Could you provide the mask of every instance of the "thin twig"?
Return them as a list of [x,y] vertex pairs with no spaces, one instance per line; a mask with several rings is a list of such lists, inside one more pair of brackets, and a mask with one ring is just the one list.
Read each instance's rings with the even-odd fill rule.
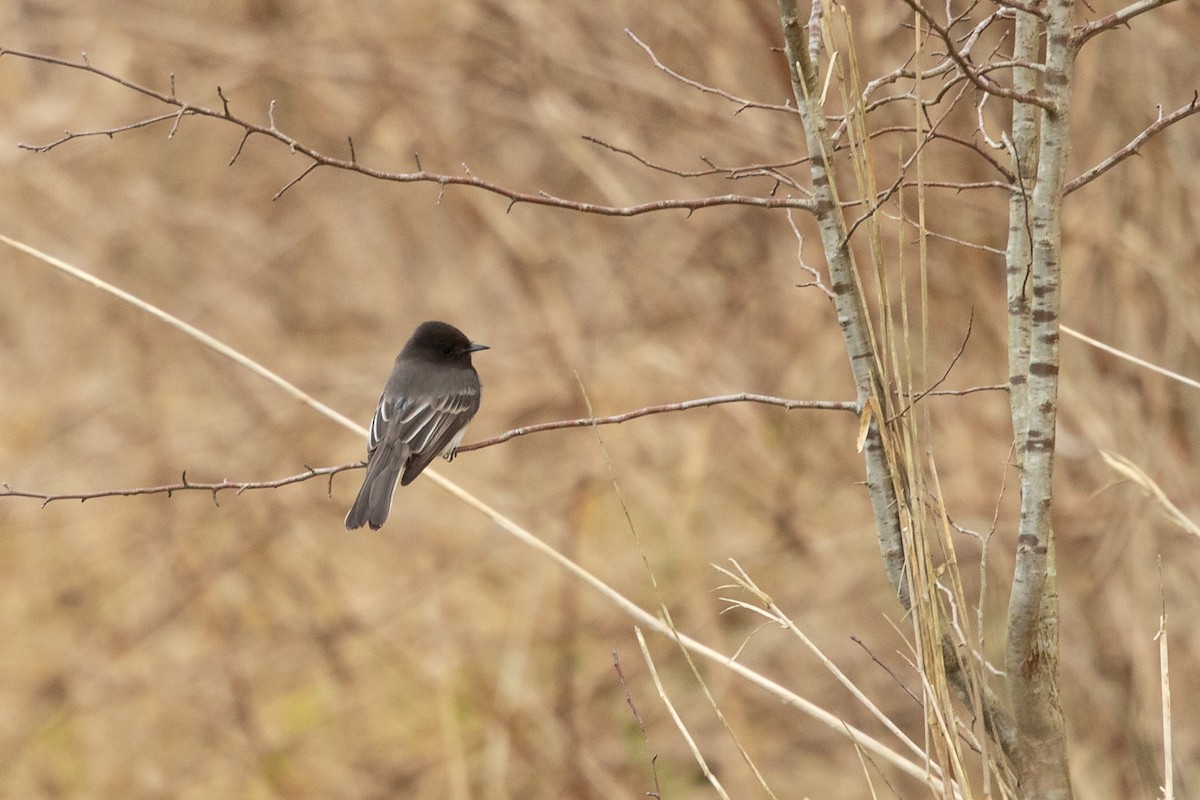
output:
[[940,117],[931,123],[928,130],[909,156],[900,167],[899,174],[893,184],[888,189],[877,193],[872,207],[857,218],[848,227],[839,247],[845,247],[859,226],[876,214],[889,199],[905,185],[908,170],[922,152],[935,138],[937,129],[947,118],[957,105],[963,94],[961,90]]
[[[930,129],[924,133],[930,138],[955,144],[970,150],[982,158],[1003,177],[1006,183],[1010,185],[1016,183],[1016,177],[1011,170],[997,159],[989,152],[974,142],[960,137]],[[895,133],[913,134],[918,132],[914,126],[906,125],[896,125],[878,129],[870,133],[870,138]]]
[[[38,153],[44,153],[74,139],[98,136],[113,138],[118,134],[146,127],[171,119],[176,119],[181,114],[182,110],[171,112],[125,125],[111,128],[80,132],[65,131],[62,137],[49,143],[41,145],[31,145],[19,143],[16,147]],[[0,50],[0,56],[6,51]]]
[[803,247],[804,241],[802,233],[796,223],[790,210],[788,210],[786,216],[797,242],[797,261],[801,269],[807,272],[813,276],[813,281],[797,284],[797,288],[816,287],[831,300],[836,300],[836,295],[825,283],[819,271],[805,262],[803,255]]
[[944,373],[934,384],[909,401],[907,405],[888,420],[888,425],[903,415],[912,407],[918,403],[947,380],[952,370],[964,353],[973,328],[973,308],[968,321],[968,328],[957,352],[951,360]]
[[[903,64],[892,72],[869,81],[862,91],[863,113],[868,113],[881,106],[901,100],[917,102],[917,98],[911,92],[887,97],[875,101],[867,102],[874,92],[886,85],[892,84],[902,79],[917,81],[918,73],[908,68],[916,56],[915,51]],[[985,31],[996,21],[1012,15],[1010,11],[998,10],[982,20],[963,39],[963,43],[959,53],[965,57]],[[955,63],[951,58],[947,58],[941,63],[919,73],[919,79],[922,81],[941,76],[955,69]],[[934,97],[920,100],[921,107],[928,107],[938,104],[952,87],[965,78],[961,73],[954,78],[946,81],[942,88]],[[855,109],[851,109],[832,136],[835,142],[842,136]]]
[[928,396],[963,396],[980,392],[988,392],[997,391],[1006,392],[1010,391],[1010,385],[1006,383],[1002,384],[982,385],[958,390],[927,390],[924,394]]
[[[647,752],[650,753],[651,747],[647,729],[643,720],[634,703],[620,663],[617,651],[613,649],[612,654],[613,664],[618,680],[624,693],[627,704],[642,733]],[[656,765],[657,761],[657,754],[650,754],[650,763],[654,788],[654,792],[648,792],[647,796],[661,800],[662,794]]]
[[218,505],[218,492],[231,491],[239,495],[247,490],[272,489],[305,481],[322,476],[333,476],[341,472],[364,467],[363,462],[318,468],[307,467],[304,472],[277,479],[261,481],[232,481],[225,479],[215,482],[197,482],[188,479],[185,470],[179,482],[164,485],[103,490],[90,492],[44,493],[13,489],[8,483],[0,484],[0,498],[15,497],[40,500],[43,508],[51,502],[70,500],[84,501],[106,497],[125,497],[160,494],[171,497],[176,493],[187,491],[210,492],[214,503]]
[[[792,400],[773,396],[742,393],[731,395],[701,398],[675,403],[647,407],[607,417],[574,419],[543,423],[514,429],[495,437],[456,448],[455,455],[500,444],[516,437],[545,431],[615,424],[654,414],[673,412],[737,402],[750,402],[777,406],[790,409],[829,410],[857,412],[857,404],[850,402]],[[196,482],[188,479],[185,471],[179,482],[155,486],[114,489],[89,492],[49,493],[16,490],[7,484],[0,484],[0,497],[21,497],[41,500],[43,507],[51,502],[66,500],[84,501],[98,498],[161,494],[172,496],[175,492],[192,491],[211,492],[215,503],[219,492],[230,491],[240,494],[248,490],[273,489],[322,476],[332,476],[344,471],[361,468],[365,463],[358,462],[318,468],[307,468],[304,472],[277,479],[262,481],[238,481]]]
[[[0,56],[7,55],[87,72],[177,109],[171,114],[161,115],[118,128],[72,133],[45,145],[19,145],[25,149],[43,153],[77,138],[100,135],[107,136],[169,120],[179,121],[183,116],[200,116],[229,122],[241,128],[244,134],[230,163],[235,163],[250,135],[261,134],[286,145],[292,153],[305,155],[318,165],[353,172],[377,179],[401,183],[435,183],[443,192],[446,186],[465,186],[498,195],[509,200],[508,210],[519,204],[538,205],[606,216],[631,217],[648,213],[672,210],[696,211],[701,209],[734,205],[767,208],[797,208],[811,210],[815,207],[810,200],[792,197],[754,196],[731,194],[698,198],[664,199],[626,206],[613,206],[567,199],[545,192],[523,192],[467,174],[447,174],[419,170],[415,172],[391,172],[365,166],[352,154],[349,160],[326,155],[282,132],[273,122],[273,107],[270,111],[270,125],[264,126],[238,116],[230,111],[228,98],[218,86],[218,95],[223,103],[220,110],[181,101],[175,97],[133,82],[83,61],[76,62],[41,54],[0,48]],[[315,167],[310,167],[302,177]]]
[[[926,227],[924,231],[924,235],[964,247],[977,250],[994,255],[1002,256],[1006,253],[1002,249],[969,241],[934,231]],[[879,212],[889,219],[899,221],[920,230],[921,227],[919,223],[909,218],[890,214],[885,209]]]
[[796,114],[796,108],[787,104],[782,105],[753,101],[738,97],[722,90],[706,85],[684,76],[673,70],[660,61],[653,49],[634,34],[630,29],[626,28],[625,32],[627,36],[643,49],[650,58],[654,66],[678,81],[701,92],[718,96],[735,103],[739,106],[735,114],[751,108],[785,112],[791,114]]
[[1176,0],[1139,0],[1110,15],[1077,28],[1072,37],[1072,45],[1077,48],[1099,33],[1124,25],[1137,16],[1175,1]]
[[729,179],[736,180],[751,177],[767,177],[786,183],[801,191],[809,191],[792,180],[780,174],[779,170],[799,165],[808,161],[810,157],[802,157],[775,164],[757,164],[738,167],[719,167],[702,155],[701,160],[708,165],[709,169],[688,171],[677,169],[654,163],[633,151],[604,141],[591,135],[582,135],[582,139],[590,143],[631,158],[647,168],[677,177],[690,178],[723,175]]
[[724,800],[732,800],[716,775],[709,766],[690,732],[669,697],[656,668],[640,628],[635,626],[635,634],[642,652],[644,660],[660,697],[670,716],[683,737],[701,771],[718,794]]
[[992,0],[995,4],[1003,7],[1021,11],[1030,14],[1043,20],[1047,19],[1047,14],[1046,9],[1034,2],[1027,3],[1016,0]]
[[296,177],[284,186],[272,197],[272,201],[276,201],[286,192],[306,177],[317,168],[322,165],[318,162],[314,162]]
[[492,438],[459,447],[455,452],[463,453],[495,445],[520,436],[552,430],[587,427],[597,425],[617,424],[648,415],[709,407],[720,404],[740,402],[751,402],[779,406],[790,410],[799,409],[859,412],[857,403],[846,401],[796,400],[749,393],[739,393],[728,395],[701,398],[675,403],[651,406],[611,416],[595,418],[583,418],[536,424],[515,429]]
[[1047,98],[1034,94],[1017,92],[1002,86],[983,74],[956,48],[949,29],[939,24],[919,0],[903,0],[903,2],[921,16],[929,27],[947,44],[948,54],[968,80],[981,90],[995,96],[1002,97],[1018,102],[1035,105],[1051,113],[1055,112],[1054,106]]
[[1102,175],[1129,157],[1137,154],[1140,147],[1150,138],[1175,123],[1200,111],[1200,91],[1194,93],[1192,101],[1167,115],[1163,114],[1162,106],[1158,106],[1158,115],[1156,121],[1142,131],[1125,146],[1066,184],[1063,191],[1064,195],[1069,194]]
[[923,708],[923,702],[912,690],[908,688],[892,669],[882,662],[858,636],[852,634],[849,639],[863,649],[875,664],[881,668],[892,678],[896,685],[908,695],[918,706]]

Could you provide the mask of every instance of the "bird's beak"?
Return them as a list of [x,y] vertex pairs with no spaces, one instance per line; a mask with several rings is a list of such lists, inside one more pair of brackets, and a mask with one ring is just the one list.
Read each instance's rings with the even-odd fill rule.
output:
[[484,344],[478,343],[471,343],[465,352],[476,352],[484,350],[490,349],[490,347]]

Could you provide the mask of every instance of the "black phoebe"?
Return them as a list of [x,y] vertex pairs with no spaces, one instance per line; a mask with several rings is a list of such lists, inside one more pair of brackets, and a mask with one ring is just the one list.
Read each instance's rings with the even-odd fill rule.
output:
[[444,322],[428,321],[418,327],[397,357],[370,425],[366,474],[361,489],[345,520],[346,529],[358,529],[365,523],[373,529],[379,529],[388,517],[396,482],[407,486],[439,454],[450,459],[461,440],[466,426],[480,406],[481,384],[471,360],[471,352],[489,349],[486,345],[471,342],[460,330]]

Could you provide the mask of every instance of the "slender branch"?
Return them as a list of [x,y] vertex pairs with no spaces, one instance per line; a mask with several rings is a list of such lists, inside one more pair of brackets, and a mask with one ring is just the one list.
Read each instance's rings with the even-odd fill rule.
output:
[[[865,104],[862,113],[867,114],[883,106],[900,101],[906,101],[925,110],[939,105],[950,91],[960,84],[968,80],[960,71],[954,78],[947,79],[935,95],[918,100],[912,91],[882,97]],[[1001,62],[989,63],[979,68],[979,75],[1001,70],[1011,70],[1021,68],[1040,69],[1040,65],[1015,60]],[[839,141],[844,133],[850,114],[842,117],[839,127],[834,134],[834,140]],[[945,68],[942,73],[955,69],[954,61],[946,60],[944,64]],[[908,72],[901,76],[915,80],[915,73]],[[922,81],[930,71],[936,73],[936,69],[922,73]],[[867,92],[863,91],[863,97],[867,97]]]
[[1048,14],[1046,10],[1035,2],[1019,2],[1019,0],[991,0],[997,5],[1007,8],[1024,12],[1043,20],[1047,20]]
[[691,171],[679,170],[652,162],[632,150],[612,144],[590,135],[582,135],[582,139],[592,144],[633,159],[647,168],[677,177],[688,178],[704,177],[716,175],[723,175],[732,180],[736,180],[751,177],[767,177],[787,183],[802,191],[809,191],[782,174],[778,171],[808,162],[808,157],[802,157],[783,162],[771,164],[756,164],[737,167],[720,167],[702,155],[699,159],[708,165],[708,169]]
[[958,350],[951,360],[941,377],[928,388],[911,398],[904,408],[899,411],[888,420],[888,425],[905,414],[911,408],[940,387],[949,377],[953,369],[965,352],[973,327],[973,309],[972,309],[966,332]]
[[631,217],[653,212],[678,209],[690,212],[705,208],[738,205],[766,208],[795,208],[811,210],[814,204],[805,199],[790,197],[766,197],[731,194],[689,199],[665,199],[627,206],[613,206],[573,200],[556,196],[546,192],[520,192],[503,185],[478,178],[471,174],[447,174],[418,170],[414,172],[393,172],[372,168],[360,163],[352,152],[349,160],[327,155],[285,134],[274,123],[274,102],[268,109],[269,124],[265,126],[236,115],[230,109],[230,100],[218,86],[222,107],[216,109],[185,102],[176,97],[133,82],[93,65],[85,59],[77,62],[46,55],[0,48],[0,56],[12,56],[87,72],[177,109],[174,113],[154,117],[124,126],[101,130],[69,133],[54,142],[41,145],[19,145],[25,149],[43,153],[74,139],[100,135],[109,136],[173,119],[172,133],[183,116],[199,116],[231,123],[243,129],[243,136],[230,162],[235,162],[251,135],[261,135],[286,145],[292,153],[307,156],[314,163],[276,194],[276,198],[319,165],[357,173],[377,179],[402,183],[435,183],[442,189],[452,185],[465,186],[498,195],[509,200],[508,210],[519,204],[538,205],[606,216]]
[[282,195],[306,177],[317,168],[322,165],[318,162],[313,161],[306,169],[280,189],[272,198],[272,201],[278,200]]
[[[619,682],[624,693],[626,702],[641,731],[644,743],[648,753],[652,752],[648,732],[642,717],[636,708],[619,661],[617,651],[613,649],[612,654],[613,665]],[[652,754],[649,759],[654,787],[654,792],[647,792],[646,796],[662,800],[662,794],[657,769],[657,754]]]
[[990,392],[994,391],[1009,392],[1011,387],[1006,384],[996,384],[975,386],[957,390],[932,390],[925,392],[929,396],[963,396],[980,392]]
[[[590,135],[582,135],[582,139],[597,146],[628,157],[649,169],[682,178],[695,178],[722,175],[731,180],[737,180],[753,177],[764,177],[789,186],[806,194],[811,194],[810,190],[779,171],[801,165],[811,160],[806,156],[783,162],[755,164],[733,167],[718,166],[704,156],[700,158],[710,168],[701,170],[682,170],[656,163],[629,149],[605,141]],[[989,188],[1010,189],[1016,177],[991,154],[974,142],[956,136],[929,130],[928,135],[933,139],[958,145],[971,150],[985,160],[1004,177],[1006,181],[983,181],[968,183],[944,181],[926,181],[923,185],[936,188],[949,188],[957,190]],[[868,134],[872,138],[889,134],[914,132],[915,127],[897,125],[878,129]],[[848,144],[841,144],[834,149],[840,151],[847,149]],[[846,201],[843,205],[852,206],[862,201]],[[883,199],[887,192],[879,192],[879,199]],[[911,185],[903,182],[901,188]]]
[[785,112],[791,114],[796,114],[796,108],[788,104],[783,105],[757,102],[738,97],[722,90],[708,86],[682,75],[668,67],[658,58],[653,49],[634,34],[630,29],[626,28],[624,33],[647,53],[654,66],[678,81],[701,92],[718,96],[737,104],[739,108],[734,112],[735,115],[751,108]]
[[1052,103],[1046,98],[1030,92],[1020,92],[1004,87],[992,80],[982,73],[956,48],[950,30],[938,23],[919,0],[904,0],[902,1],[923,18],[926,23],[947,45],[949,57],[953,60],[965,77],[979,89],[994,96],[1006,98],[1018,102],[1037,106],[1048,112],[1055,112]]
[[797,242],[797,262],[800,268],[812,276],[813,280],[801,284],[797,284],[797,288],[817,287],[829,300],[836,300],[836,294],[828,287],[817,269],[806,263],[803,253],[804,237],[796,223],[790,209],[786,214],[789,225]]
[[[941,89],[931,98],[918,99],[911,91],[866,102],[878,89],[904,79],[920,82],[944,75],[954,70],[956,65],[953,59],[947,57],[941,63],[919,73],[907,68],[915,57],[915,52],[906,62],[891,73],[869,81],[864,88],[861,94],[863,108],[861,113],[866,114],[884,105],[902,100],[920,104],[923,109],[939,104],[953,87],[966,78],[961,73],[945,82]],[[965,36],[959,54],[965,58],[982,35],[994,22],[1012,15],[1010,11],[1001,10],[987,16]],[[848,124],[856,109],[851,110],[843,119],[831,137],[837,143],[847,128]]]
[[163,485],[68,493],[43,493],[13,489],[8,483],[0,484],[0,498],[11,497],[28,498],[42,501],[42,508],[52,502],[68,500],[84,501],[106,497],[128,497],[145,495],[166,494],[169,498],[178,492],[195,491],[211,493],[214,504],[219,505],[218,494],[224,491],[231,491],[239,495],[247,490],[273,489],[309,480],[316,477],[327,476],[332,480],[333,476],[341,472],[362,467],[362,462],[317,468],[306,467],[304,472],[277,479],[262,481],[231,481],[227,479],[215,482],[200,482],[189,480],[185,470],[179,482]]
[[[967,248],[995,255],[1004,255],[1005,250],[969,241],[934,231],[924,226],[924,236],[934,238]],[[920,223],[905,216],[898,216],[890,214],[885,210],[881,210],[881,214],[890,219],[902,222],[920,231],[922,227]]]
[[[1004,165],[994,156],[975,142],[956,136],[929,129],[925,134],[930,138],[955,144],[970,150],[982,158],[1005,179],[1006,184],[1005,188],[1011,188],[1011,184],[1016,183],[1016,177],[1011,170]],[[881,135],[896,133],[914,133],[917,129],[910,125],[893,125],[870,132],[871,139]],[[998,186],[1004,186],[1004,184],[992,184]]]
[[844,411],[859,413],[858,403],[847,401],[792,400],[784,398],[748,393],[735,394],[702,398],[675,403],[651,406],[611,416],[596,418],[583,418],[543,423],[518,428],[488,439],[456,448],[456,454],[490,447],[520,436],[547,431],[623,423],[627,421],[654,414],[673,412],[737,402],[751,402],[778,406],[791,410],[798,409]]
[[[778,406],[789,410],[798,409],[859,412],[859,405],[853,402],[796,400],[752,393],[735,394],[694,399],[681,402],[646,407],[620,414],[597,418],[583,418],[542,423],[514,429],[494,437],[457,448],[453,455],[498,445],[517,437],[554,430],[569,429],[621,423],[646,416],[738,402],[747,402]],[[262,481],[236,481],[198,482],[189,480],[185,470],[179,482],[155,486],[56,494],[16,490],[6,483],[0,485],[0,497],[19,497],[41,500],[43,507],[51,502],[66,500],[84,501],[104,497],[122,497],[159,494],[170,496],[177,492],[198,491],[211,493],[215,504],[219,492],[230,491],[240,494],[248,490],[273,489],[322,476],[332,477],[340,472],[361,468],[365,464],[359,462],[319,468],[306,467],[304,472],[278,479]]]
[[847,242],[861,224],[875,215],[885,202],[906,184],[906,176],[909,169],[923,151],[935,138],[936,130],[954,109],[963,94],[962,90],[942,115],[935,121],[930,124],[928,130],[913,151],[900,167],[898,176],[892,186],[882,192],[878,193],[872,207],[854,221],[847,230],[843,244]]
[[1128,158],[1137,154],[1140,147],[1153,136],[1179,121],[1200,112],[1200,92],[1194,92],[1192,100],[1187,104],[1164,116],[1162,106],[1158,106],[1158,115],[1156,121],[1142,131],[1125,146],[1066,184],[1063,195],[1069,194],[1099,177]]
[[1171,3],[1176,0],[1139,0],[1110,15],[1077,28],[1072,37],[1072,45],[1077,48],[1099,33],[1127,24],[1135,17]]
[[[31,145],[19,143],[18,148],[27,150],[37,153],[43,153],[75,139],[99,136],[104,136],[112,139],[118,134],[150,126],[164,121],[178,118],[183,109],[144,119],[125,125],[111,128],[80,132],[64,131],[64,135],[58,139],[43,145]],[[0,55],[6,53],[0,48]]]

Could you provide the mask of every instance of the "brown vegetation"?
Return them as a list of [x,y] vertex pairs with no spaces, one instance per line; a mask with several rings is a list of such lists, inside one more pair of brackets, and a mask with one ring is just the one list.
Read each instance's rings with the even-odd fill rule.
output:
[[[423,479],[399,492],[388,528],[347,535],[340,522],[358,484],[351,474],[265,492],[64,502],[0,501],[0,703],[0,793],[12,796],[635,797],[650,789],[653,753],[665,799],[708,795],[695,763],[656,697],[628,619]],[[253,137],[232,169],[239,131],[208,120],[83,140],[37,156],[14,146],[160,114],[164,109],[94,77],[0,56],[0,153],[6,176],[0,232],[61,257],[161,306],[258,359],[340,411],[366,422],[397,349],[420,319],[445,318],[494,348],[476,359],[486,392],[467,442],[530,423],[584,416],[576,372],[598,414],[742,390],[803,399],[852,400],[846,359],[829,303],[796,263],[796,244],[783,211],[735,207],[612,219],[518,205],[469,189],[400,185],[319,169],[273,204],[270,198],[308,163]],[[656,69],[621,29],[631,29],[678,72],[746,98],[781,104],[790,94],[774,4],[398,3],[371,7],[279,0],[183,7],[103,1],[86,10],[55,0],[7,10],[0,45],[90,61],[140,82],[218,107],[217,84],[242,116],[258,115],[326,153],[350,155],[385,170],[463,171],[522,190],[619,205],[662,198],[769,191],[768,179],[674,178],[581,139],[585,133],[682,171],[784,160],[805,153],[796,120],[691,90]],[[604,444],[665,599],[681,630],[732,654],[762,620],[723,609],[714,564],[733,558],[896,721],[919,732],[922,711],[852,636],[915,688],[874,536],[852,415],[736,404],[649,417],[602,430]],[[1062,684],[1078,796],[1151,796],[1162,778],[1157,648],[1160,555],[1171,629],[1177,771],[1186,787],[1200,766],[1200,712],[1188,692],[1200,679],[1200,546],[1104,464],[1101,448],[1129,456],[1195,520],[1200,394],[1067,338],[1063,345],[1055,508],[1062,615]],[[0,479],[19,489],[69,492],[194,480],[265,479],[362,458],[365,443],[139,312],[4,248],[0,263]],[[1160,135],[1135,159],[1073,195],[1064,215],[1064,324],[1187,374],[1199,375],[1200,141],[1194,120]],[[645,605],[657,602],[593,433],[581,430],[540,433],[466,455],[441,470]],[[1200,77],[1200,11],[1186,3],[1154,13],[1085,52],[1077,68],[1071,177],[1108,156],[1154,119],[1154,103],[1186,103]],[[988,559],[989,654],[1000,655],[1016,518],[1004,395],[928,398],[946,507],[964,527],[986,531],[1007,482]],[[858,756],[847,742],[721,670],[701,666],[723,711],[779,797],[868,795]],[[947,385],[956,388],[1005,381],[1003,257],[931,240],[932,353],[940,376],[974,316],[972,336]],[[757,796],[756,784],[669,641],[649,641],[668,691],[726,786],[738,797]],[[878,726],[794,640],[770,627],[752,637],[740,659],[871,732]],[[929,226],[938,234],[1003,247],[1006,194],[930,191]],[[900,6],[858,13],[862,74],[893,68],[912,44]],[[942,148],[928,178],[990,179],[971,152]],[[650,737],[647,750],[611,664],[615,650]],[[963,576],[978,583],[978,545],[962,538]],[[875,162],[894,165],[899,142],[878,141]],[[887,771],[903,797],[924,791]],[[823,263],[814,233],[804,260]],[[890,248],[912,236],[892,227]]]

